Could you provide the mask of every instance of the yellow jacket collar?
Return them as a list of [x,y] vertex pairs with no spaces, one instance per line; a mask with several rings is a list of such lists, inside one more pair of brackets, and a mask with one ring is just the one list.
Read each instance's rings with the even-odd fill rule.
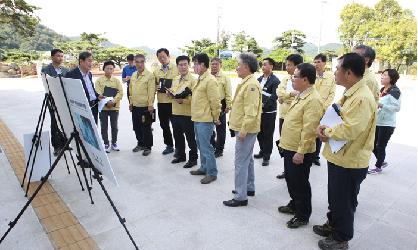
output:
[[362,79],[355,84],[350,88],[344,92],[344,96],[347,97],[352,96],[358,89],[364,85],[365,85],[364,78]]

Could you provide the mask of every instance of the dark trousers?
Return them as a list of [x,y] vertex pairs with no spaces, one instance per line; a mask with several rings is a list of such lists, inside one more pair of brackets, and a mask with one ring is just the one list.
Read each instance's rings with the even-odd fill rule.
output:
[[51,125],[50,124],[51,132],[51,143],[54,149],[54,150],[58,150],[62,148],[64,146],[65,142],[64,134],[61,131],[58,125],[58,122],[55,115],[55,112],[52,106],[48,104],[48,109],[50,113],[50,117]]
[[161,129],[162,127],[163,133],[164,143],[168,146],[173,147],[173,140],[171,131],[170,126],[170,122],[172,119],[172,104],[170,103],[159,103],[157,104],[158,110],[158,116],[160,124]]
[[327,215],[329,223],[333,227],[334,231],[332,236],[335,240],[342,241],[348,241],[353,238],[354,228],[354,214],[358,204],[357,197],[360,190],[360,185],[366,177],[368,168],[352,169],[342,167],[329,162],[328,163],[328,195],[329,211]]
[[257,138],[259,145],[260,149],[260,153],[263,155],[263,159],[265,160],[269,160],[272,152],[273,144],[273,136],[275,128],[276,113],[262,113],[261,118],[260,132],[257,134]]
[[[226,116],[225,112],[222,112],[219,118],[219,120],[221,123],[220,125],[216,125],[216,134],[214,131],[211,138],[211,143],[215,150],[218,151],[223,151],[225,143],[226,135]],[[215,139],[216,136],[216,141]]]
[[290,205],[295,211],[295,217],[296,217],[302,220],[309,220],[312,211],[311,198],[311,188],[309,180],[310,168],[312,164],[313,158],[313,154],[311,153],[304,155],[304,160],[301,165],[297,165],[293,163],[292,159],[296,152],[284,150],[284,157],[285,179],[287,184],[288,190],[291,200]]
[[321,157],[319,156],[322,144],[322,143],[319,138],[316,138],[316,148],[315,155],[315,159],[319,159]]
[[194,124],[190,116],[174,115],[173,114],[172,119],[173,133],[175,142],[175,146],[177,151],[176,157],[179,158],[186,159],[185,148],[185,140],[184,135],[185,135],[189,149],[189,161],[194,161],[198,159],[197,146],[195,138],[194,128]]
[[110,118],[111,134],[111,142],[112,144],[116,144],[117,140],[118,128],[118,121],[119,111],[117,110],[102,110],[99,115],[100,120],[101,134],[103,140],[105,145],[109,145],[108,132],[108,121]]
[[146,107],[135,107],[135,105],[132,109],[132,117],[133,129],[135,132],[136,137],[137,141],[137,145],[140,146],[150,149],[153,145],[153,137],[151,127],[152,122],[142,122],[144,121],[144,117],[148,112],[148,108]]
[[281,135],[282,128],[284,121],[284,119],[283,118],[279,118],[279,134]]
[[383,126],[376,126],[375,134],[374,147],[373,152],[377,160],[376,164],[374,165],[380,169],[385,159],[386,153],[386,148],[389,140],[394,131],[395,127]]

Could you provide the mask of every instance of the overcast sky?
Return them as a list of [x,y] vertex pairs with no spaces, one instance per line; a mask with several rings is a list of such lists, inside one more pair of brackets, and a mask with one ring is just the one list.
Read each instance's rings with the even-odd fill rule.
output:
[[[94,33],[105,33],[105,37],[114,43],[129,47],[147,46],[154,49],[161,47],[172,49],[182,47],[194,39],[209,38],[216,42],[218,8],[221,9],[220,29],[234,33],[244,30],[249,35],[254,36],[260,45],[268,48],[272,47],[272,40],[286,30],[295,29],[302,31],[307,35],[307,41],[318,44],[321,19],[321,4],[322,6],[322,34],[321,45],[332,42],[339,42],[337,29],[340,23],[339,14],[342,8],[347,4],[354,2],[362,3],[371,7],[379,0],[359,0],[355,1],[343,0],[306,0],[288,1],[268,0],[260,1],[238,0],[206,0],[202,1],[192,0],[135,0],[116,1],[90,0],[73,0],[69,1],[53,0],[27,0],[27,2],[42,8],[35,13],[41,18],[41,23],[61,34],[68,36],[78,36],[81,32]],[[413,0],[398,0],[402,8],[410,8],[416,14]]]

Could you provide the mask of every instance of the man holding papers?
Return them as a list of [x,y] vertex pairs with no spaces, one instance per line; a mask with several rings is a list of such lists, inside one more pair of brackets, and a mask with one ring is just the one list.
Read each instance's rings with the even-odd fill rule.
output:
[[[336,83],[342,86],[346,89],[342,98],[339,102],[340,107],[341,123],[331,127],[323,125],[318,127],[317,133],[322,142],[326,142],[323,153],[328,162],[328,195],[329,211],[327,214],[328,221],[323,225],[318,225],[313,227],[313,231],[317,234],[326,237],[318,242],[318,246],[322,249],[348,249],[348,241],[352,239],[354,230],[354,214],[358,204],[357,197],[360,189],[360,185],[367,175],[369,161],[373,147],[376,122],[376,102],[363,77],[365,70],[365,59],[361,56],[355,53],[348,53],[339,58],[335,74]],[[336,141],[346,141],[346,144],[341,147],[338,151],[332,152],[329,142],[331,138]]]
[[[109,154],[111,149],[115,151],[120,151],[117,145],[118,123],[118,118],[119,114],[120,102],[123,96],[123,89],[121,84],[119,80],[112,76],[115,66],[115,64],[111,61],[106,61],[103,66],[103,70],[105,73],[105,75],[97,79],[95,84],[95,88],[98,94],[108,98],[111,97],[106,103],[99,115],[101,128],[101,133],[105,146],[105,151]],[[110,118],[111,132],[111,146],[109,145],[108,134],[108,121]]]
[[189,73],[189,65],[190,61],[189,57],[184,55],[176,58],[176,62],[180,75],[174,78],[172,87],[166,90],[169,97],[172,98],[172,120],[173,132],[177,153],[172,161],[173,165],[174,164],[186,161],[185,146],[185,141],[184,136],[186,137],[187,143],[190,149],[188,162],[182,167],[186,168],[190,168],[196,165],[198,157],[194,129],[194,124],[191,118],[191,90],[196,83],[196,79]]
[[299,93],[290,105],[284,123],[279,146],[282,150],[284,159],[285,178],[291,200],[287,205],[278,207],[279,212],[294,215],[294,217],[286,223],[288,228],[297,228],[308,223],[312,211],[311,200],[311,189],[309,181],[310,168],[313,160],[316,147],[315,140],[316,136],[315,131],[318,126],[323,113],[321,97],[314,88],[316,73],[314,65],[303,63],[296,66],[295,72],[292,76],[293,89]]

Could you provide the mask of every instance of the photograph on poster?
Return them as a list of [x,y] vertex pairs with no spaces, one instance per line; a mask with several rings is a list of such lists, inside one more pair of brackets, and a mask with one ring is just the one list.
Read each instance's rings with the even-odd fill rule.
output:
[[78,126],[81,132],[83,139],[92,146],[96,148],[98,150],[100,150],[98,142],[98,140],[95,135],[91,121],[87,118],[77,113],[74,113],[77,121]]

